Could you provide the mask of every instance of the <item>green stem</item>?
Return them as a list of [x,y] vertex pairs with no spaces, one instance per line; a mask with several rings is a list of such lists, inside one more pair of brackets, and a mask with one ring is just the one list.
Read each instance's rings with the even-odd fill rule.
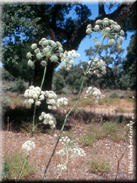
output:
[[[68,151],[67,153],[66,161],[62,166],[64,167],[68,162]],[[56,179],[57,180],[61,174],[63,170],[61,168],[61,170],[59,174]]]
[[[66,116],[62,127],[58,138],[52,153],[48,163],[45,170],[40,182],[42,182],[43,179],[46,173],[50,163],[53,157],[57,146],[63,130],[66,123],[67,119],[70,114],[74,109],[76,107],[80,100],[80,97],[83,86],[85,79],[86,75],[88,72],[90,68],[91,64],[90,64],[86,71],[86,72],[83,77],[83,78],[79,92],[78,97],[78,99],[72,108],[68,113]],[[95,58],[101,46],[97,49],[97,51],[93,59]],[[102,41],[101,45],[102,44],[105,38],[104,36]]]
[[72,108],[68,113],[65,118],[64,123],[62,127],[58,138],[52,153],[48,163],[45,170],[43,175],[41,179],[41,181],[42,181],[46,173],[50,163],[53,157],[57,146],[60,138],[65,125],[68,117],[70,114],[72,112],[79,102],[80,98],[80,96],[83,86],[85,80],[85,76],[84,74],[83,78],[80,89],[78,96],[78,99]]
[[17,181],[19,181],[23,172],[28,159],[30,152],[27,154],[27,156],[23,165],[21,172]]
[[[101,43],[101,44],[98,48],[96,53],[95,54],[94,58],[91,60],[94,60],[98,52],[101,47],[101,45],[102,45],[105,38],[104,35]],[[86,75],[90,69],[92,61],[86,71]]]
[[47,64],[45,67],[43,76],[40,88],[42,89],[42,88],[45,78],[47,68]]
[[[36,104],[34,104],[34,108],[33,121],[32,133],[31,137],[31,141],[32,143],[32,138],[34,133],[35,127],[35,123],[36,109],[37,108]],[[23,172],[28,159],[30,154],[30,151],[29,151],[24,163],[22,168],[21,172],[17,181],[19,181]],[[47,65],[44,70],[44,72],[41,84],[40,88],[42,89],[42,88],[44,81],[47,68]]]

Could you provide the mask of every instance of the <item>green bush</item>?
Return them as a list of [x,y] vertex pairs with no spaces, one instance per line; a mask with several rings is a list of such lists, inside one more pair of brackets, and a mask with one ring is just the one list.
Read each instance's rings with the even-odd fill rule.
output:
[[20,79],[19,79],[15,85],[14,84],[13,92],[23,93],[24,92],[26,88],[24,84],[24,80]]

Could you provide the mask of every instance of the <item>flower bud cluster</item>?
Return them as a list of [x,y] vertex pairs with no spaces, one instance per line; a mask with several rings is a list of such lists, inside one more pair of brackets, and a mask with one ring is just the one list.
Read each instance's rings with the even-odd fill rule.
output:
[[22,145],[22,149],[26,149],[28,151],[33,150],[31,149],[35,148],[35,143],[29,140],[27,141]]
[[101,99],[102,98],[100,90],[95,87],[94,88],[90,87],[89,86],[86,92],[88,95],[93,95],[95,98],[95,103],[97,104],[99,99]]
[[68,105],[68,99],[64,97],[62,98],[57,99],[57,105],[58,107],[62,105]]
[[45,93],[39,88],[41,87],[36,86],[38,87],[30,86],[29,89],[25,90],[24,97],[26,98],[25,103],[32,103],[30,104],[34,103],[35,100],[37,106],[38,106],[42,103],[40,102],[45,99],[44,95]]
[[95,74],[99,77],[101,77],[103,73],[104,75],[106,72],[106,68],[105,63],[102,59],[98,59],[96,56],[91,62],[91,59],[88,63],[90,68],[88,72],[90,74]]
[[49,124],[52,129],[54,129],[56,125],[56,120],[54,116],[52,114],[48,113],[42,112],[40,116],[39,115],[39,120],[43,120],[44,125],[45,124]]
[[41,87],[38,87],[30,86],[29,89],[26,90],[24,94],[25,99],[26,97],[25,103],[29,103],[31,104],[35,102],[35,103],[38,107],[40,105],[42,100],[46,99],[46,103],[48,104],[48,109],[58,109],[56,108],[62,105],[67,105],[68,103],[68,99],[66,98],[57,98],[57,96],[55,92],[51,90],[49,91],[43,91],[39,88]]
[[78,147],[78,143],[75,143],[74,140],[70,140],[68,137],[69,136],[63,137],[60,139],[60,140],[64,146],[65,147],[56,153],[62,156],[66,155],[71,153],[71,157],[78,156],[76,155],[81,156],[85,156],[85,154],[84,150]]
[[75,50],[70,50],[72,51],[65,51],[65,52],[60,54],[61,60],[63,63],[61,64],[61,68],[67,70],[67,71],[70,70],[70,69],[73,65],[74,63],[73,58],[74,60],[77,56],[79,59],[80,55],[80,54],[75,52]]
[[[47,60],[50,60],[52,62],[58,62],[60,54],[61,53],[63,53],[63,48],[61,43],[57,41],[55,42],[52,40],[47,40],[46,38],[42,38],[39,42],[39,45],[42,47],[40,48],[39,49],[36,43],[34,43],[31,45],[31,49],[32,49],[37,59],[40,60],[42,59],[41,64],[41,65],[45,67],[47,64]],[[32,58],[34,55],[30,53],[32,52],[28,52],[27,55],[28,59],[29,57],[28,64],[31,67],[35,66],[34,65],[35,61],[32,61]]]
[[45,91],[45,95],[47,100],[46,101],[48,105],[48,109],[58,109],[56,108],[62,105],[67,105],[68,103],[68,99],[66,98],[57,98],[57,95],[53,92],[55,91]]
[[[104,38],[105,37],[109,38],[108,39],[108,43],[106,43],[110,46],[111,46],[115,44],[115,42],[118,50],[122,49],[121,48],[120,44],[121,45],[123,41],[123,38],[124,32],[125,31],[121,30],[121,26],[117,24],[118,23],[110,19],[106,18],[105,18],[102,20],[98,19],[95,23],[95,25],[93,29],[90,23],[89,26],[88,24],[86,31],[87,34],[91,34],[93,32],[97,32],[102,34]],[[98,47],[102,44],[98,41],[95,46]],[[92,39],[95,41],[97,41],[97,39]],[[118,42],[116,43],[116,39]]]

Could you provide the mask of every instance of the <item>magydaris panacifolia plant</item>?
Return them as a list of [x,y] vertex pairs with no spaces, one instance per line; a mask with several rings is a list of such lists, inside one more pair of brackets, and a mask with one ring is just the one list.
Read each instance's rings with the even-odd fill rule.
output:
[[[47,40],[46,38],[42,38],[39,42],[39,46],[35,43],[31,44],[32,52],[27,52],[28,62],[29,67],[35,67],[35,62],[39,62],[44,68],[43,76],[40,87],[38,86],[31,86],[25,91],[24,96],[26,98],[25,102],[28,103],[34,104],[33,125],[32,130],[32,134],[31,139],[24,143],[22,147],[27,149],[28,153],[18,180],[20,179],[23,172],[24,167],[28,159],[30,152],[35,146],[35,142],[32,141],[33,134],[36,127],[34,123],[35,122],[36,108],[41,105],[41,100],[46,100],[47,106],[48,104],[48,109],[56,109],[60,106],[69,104],[67,98],[58,98],[55,92],[51,90],[49,91],[43,91],[42,89],[47,69],[48,62],[54,62],[58,63],[61,61],[60,67],[65,70],[69,71],[73,64],[76,57],[80,57],[80,54],[76,53],[75,50],[68,51],[64,51],[61,43],[57,41],[55,42],[52,40]],[[107,18],[102,19],[104,20],[97,20],[94,27],[90,24],[88,25],[86,30],[85,30],[87,34],[91,34],[92,32],[96,32],[102,35],[101,41],[98,41],[98,37],[94,37],[95,45],[98,49],[92,60],[89,61],[87,70],[83,70],[84,75],[81,84],[77,100],[71,110],[67,113],[59,135],[56,143],[48,163],[42,176],[41,181],[42,181],[46,173],[60,139],[61,135],[68,117],[80,101],[81,93],[85,79],[87,74],[95,74],[99,77],[106,73],[105,62],[101,59],[97,58],[97,54],[99,50],[103,44],[105,39],[107,39],[107,44],[110,46],[115,45],[118,50],[122,49],[121,46],[123,39],[124,32],[118,24],[114,21]],[[61,170],[57,178],[58,178],[68,162],[68,159],[71,151],[79,153],[77,144],[73,140],[73,143],[68,138],[64,144],[67,144],[65,147],[66,159],[65,164],[59,165],[58,166]],[[49,124],[51,128],[55,129],[56,125],[56,121],[55,117],[51,114],[44,111],[42,111],[40,117],[39,115],[39,120],[45,124]],[[86,92],[87,96],[91,95],[95,96],[95,103],[98,103],[98,101],[101,97],[101,93],[99,89],[95,87],[89,87]],[[82,149],[83,154],[85,155],[85,153]],[[71,143],[69,145],[67,143]]]

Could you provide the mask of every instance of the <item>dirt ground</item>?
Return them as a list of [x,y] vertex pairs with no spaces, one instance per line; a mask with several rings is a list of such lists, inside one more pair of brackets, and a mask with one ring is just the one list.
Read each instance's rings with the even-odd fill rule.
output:
[[[78,145],[85,151],[86,155],[85,157],[78,157],[70,160],[67,166],[67,170],[64,170],[58,180],[114,180],[116,175],[118,161],[122,154],[124,150],[126,145],[124,141],[114,142],[108,137],[96,141],[92,147],[81,144]],[[27,162],[34,162],[36,171],[34,175],[31,175],[26,179],[31,180],[40,180],[42,176],[53,149],[57,139],[54,134],[60,134],[60,131],[56,129],[53,134],[34,133],[33,141],[34,141],[36,145],[35,149],[31,151],[30,156]],[[2,140],[3,144],[2,149],[3,155],[7,153],[10,154],[16,151],[27,155],[26,150],[21,148],[23,143],[29,139],[31,134],[29,133],[17,133],[10,131],[2,131]],[[129,180],[135,178],[135,164],[133,173],[129,172],[129,165],[130,161],[129,158],[130,154],[130,149],[128,148],[120,164],[117,180]],[[103,159],[110,162],[111,167],[109,172],[102,173],[102,172],[95,173],[90,171],[87,161],[93,159],[94,156],[99,160]],[[62,149],[62,144],[59,142],[57,149],[53,158],[50,165],[46,175],[45,174],[44,180],[55,180],[59,173],[57,169],[57,165],[60,164],[61,159],[59,155],[55,154],[58,150]],[[74,136],[76,141],[85,133],[85,124],[80,123],[71,124],[71,130]],[[133,153],[133,162],[135,162],[135,153]],[[135,145],[133,142],[133,147],[135,150]]]

